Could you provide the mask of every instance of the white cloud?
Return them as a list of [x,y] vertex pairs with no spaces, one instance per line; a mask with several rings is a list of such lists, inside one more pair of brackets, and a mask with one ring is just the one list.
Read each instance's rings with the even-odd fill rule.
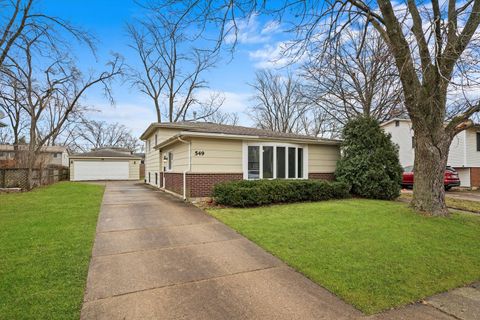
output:
[[199,100],[206,100],[212,94],[219,93],[226,99],[220,109],[225,112],[235,112],[240,113],[245,112],[248,107],[249,100],[252,94],[248,93],[241,93],[211,89],[203,89],[198,91],[196,95]]
[[156,121],[156,114],[153,106],[146,104],[133,104],[119,103],[115,106],[103,103],[93,104],[98,111],[91,112],[87,115],[90,119],[106,121],[110,123],[117,122],[124,125],[128,128],[132,130],[132,132],[135,136],[139,137],[148,126],[151,123]]
[[292,41],[279,41],[273,45],[269,44],[264,45],[263,48],[249,52],[250,59],[254,61],[254,67],[261,69],[280,68],[285,67],[293,63],[297,64],[303,62],[307,57],[307,52],[290,52],[289,49],[292,45]]
[[[269,42],[275,34],[282,32],[281,26],[278,21],[272,20],[262,23],[259,20],[258,15],[254,14],[248,19],[241,19],[237,20],[235,26],[232,23],[227,27],[231,29],[231,31],[225,38],[226,43],[231,44],[235,42],[235,39],[238,43],[247,44],[257,44]],[[234,31],[235,27],[237,30],[237,35]]]

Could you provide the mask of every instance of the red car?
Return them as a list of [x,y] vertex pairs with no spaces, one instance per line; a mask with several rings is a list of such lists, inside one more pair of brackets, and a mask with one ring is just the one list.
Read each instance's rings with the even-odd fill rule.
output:
[[[444,180],[444,185],[446,191],[456,186],[460,186],[460,180],[457,172],[452,166],[447,166],[445,171]],[[414,181],[414,170],[413,166],[406,166],[404,170],[402,178],[402,188],[412,188]]]

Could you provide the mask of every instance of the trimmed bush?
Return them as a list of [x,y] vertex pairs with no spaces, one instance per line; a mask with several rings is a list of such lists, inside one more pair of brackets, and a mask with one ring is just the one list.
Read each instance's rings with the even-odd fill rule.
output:
[[332,182],[321,180],[243,180],[241,181],[231,181],[218,184],[214,187],[213,194],[214,199],[218,204],[236,207],[244,207],[259,206],[277,203],[289,203],[307,201],[316,201],[345,198],[349,196],[349,188],[348,184],[340,182]]
[[350,185],[352,194],[368,198],[392,200],[400,195],[402,172],[402,168],[399,162],[398,148],[391,140],[391,136],[383,131],[377,120],[367,117],[358,117],[348,122],[343,130],[342,157],[337,164],[337,168],[335,174],[337,180],[344,182]]

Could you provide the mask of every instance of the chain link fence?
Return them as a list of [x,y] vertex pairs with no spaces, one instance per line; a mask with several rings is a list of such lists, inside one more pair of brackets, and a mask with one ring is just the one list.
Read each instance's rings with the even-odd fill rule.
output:
[[[24,168],[9,168],[5,169],[0,169],[0,188],[15,188],[28,189],[28,169]],[[44,169],[34,169],[32,173],[32,181],[33,187],[50,184],[61,181],[69,179],[69,172],[68,168],[48,168]]]

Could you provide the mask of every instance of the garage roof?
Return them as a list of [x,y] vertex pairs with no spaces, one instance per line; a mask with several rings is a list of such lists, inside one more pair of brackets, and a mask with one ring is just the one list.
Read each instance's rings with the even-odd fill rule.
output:
[[127,152],[122,152],[109,149],[103,149],[99,150],[96,150],[88,152],[75,154],[69,157],[72,159],[73,158],[112,158],[133,159],[141,159],[141,157],[126,153]]

